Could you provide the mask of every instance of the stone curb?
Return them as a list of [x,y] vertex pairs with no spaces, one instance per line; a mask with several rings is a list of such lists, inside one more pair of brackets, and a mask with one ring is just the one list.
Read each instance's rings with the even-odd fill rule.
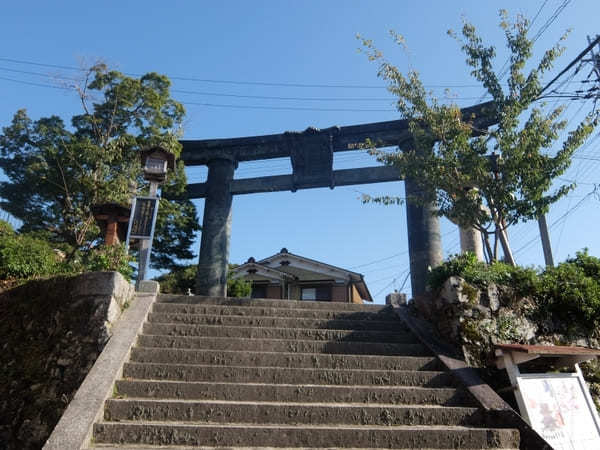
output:
[[552,450],[551,446],[512,408],[488,385],[481,379],[474,369],[460,359],[453,348],[442,342],[436,337],[429,323],[424,320],[410,314],[408,307],[401,306],[393,309],[397,315],[423,344],[439,358],[442,363],[455,378],[458,383],[466,388],[475,400],[488,414],[488,422],[495,427],[506,427],[517,428],[520,433],[520,450]]
[[153,303],[156,299],[158,294],[158,283],[145,282],[144,292],[138,292],[130,307],[125,310],[121,318],[114,324],[112,336],[81,385],[44,446],[43,450],[79,450],[88,446],[91,440],[94,421],[102,420],[104,401],[112,396],[115,379],[121,378],[124,363],[128,360],[136,335],[140,332]]

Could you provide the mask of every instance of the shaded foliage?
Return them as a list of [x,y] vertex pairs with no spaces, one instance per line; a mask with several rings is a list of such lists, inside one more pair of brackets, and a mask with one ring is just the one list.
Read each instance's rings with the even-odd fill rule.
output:
[[[160,276],[155,279],[160,283],[160,289],[162,293],[181,294],[188,294],[188,292],[194,292],[197,269],[197,265],[188,265],[179,267],[166,274]],[[229,265],[230,270],[227,282],[227,295],[230,297],[249,297],[251,293],[251,283],[241,279],[235,279],[231,278],[231,269],[238,267],[233,264]]]

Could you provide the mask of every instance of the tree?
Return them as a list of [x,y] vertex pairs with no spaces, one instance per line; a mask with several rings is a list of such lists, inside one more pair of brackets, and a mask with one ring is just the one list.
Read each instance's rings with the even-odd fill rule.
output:
[[[460,43],[473,77],[478,80],[492,97],[489,108],[498,121],[496,125],[486,130],[474,129],[472,117],[463,118],[459,107],[453,103],[443,104],[426,90],[416,71],[412,70],[405,76],[378,51],[371,41],[359,37],[370,60],[379,62],[378,76],[389,82],[388,90],[397,97],[397,108],[403,118],[408,120],[413,143],[411,148],[390,152],[373,148],[371,152],[379,161],[396,167],[416,184],[421,195],[417,198],[406,198],[410,202],[435,203],[439,215],[445,216],[464,227],[473,227],[483,233],[491,260],[497,260],[497,238],[504,239],[506,228],[520,221],[536,219],[547,212],[550,206],[574,188],[573,184],[556,186],[554,182],[570,165],[572,155],[592,132],[599,118],[591,113],[570,132],[558,151],[553,152],[552,147],[568,124],[561,117],[564,105],[547,109],[545,103],[538,103],[542,89],[541,80],[564,50],[561,44],[566,35],[533,66],[529,61],[532,55],[533,41],[527,37],[530,22],[520,15],[511,23],[505,11],[500,11],[501,23],[510,52],[507,89],[501,83],[501,78],[493,70],[496,47],[484,45],[473,24],[465,22],[460,36],[448,31]],[[514,264],[508,243],[503,241],[503,248],[506,261]],[[365,198],[383,203],[398,202],[393,197]],[[392,37],[401,45],[405,45],[402,37],[392,31]],[[492,250],[489,240],[490,235],[497,236]]]
[[[151,72],[139,78],[133,78],[107,68],[104,64],[97,64],[86,71],[81,83],[73,86],[77,93],[83,110],[81,114],[73,116],[68,128],[59,116],[45,117],[34,121],[28,117],[25,110],[18,111],[0,136],[0,165],[9,180],[0,183],[0,207],[24,222],[21,231],[42,231],[52,242],[62,244],[70,249],[70,258],[79,250],[91,249],[99,243],[100,231],[95,222],[91,209],[92,205],[106,202],[129,203],[133,194],[147,192],[148,186],[143,179],[138,151],[150,146],[159,145],[178,156],[182,149],[176,137],[184,115],[184,107],[170,97],[168,77]],[[152,261],[155,268],[172,268],[177,266],[177,259],[189,259],[194,256],[190,249],[195,233],[199,228],[194,205],[189,200],[167,201],[161,199]],[[168,176],[162,191],[173,197],[183,197],[186,182],[183,164],[180,160],[175,171]]]
[[[154,279],[160,283],[160,289],[162,293],[179,294],[186,294],[189,292],[194,292],[197,272],[197,264],[191,264],[193,265],[181,266],[169,272]],[[239,278],[235,279],[231,277],[232,273],[231,270],[237,267],[237,264],[229,264],[229,269],[227,281],[227,292],[229,297],[250,297],[252,289],[252,283],[248,281]]]

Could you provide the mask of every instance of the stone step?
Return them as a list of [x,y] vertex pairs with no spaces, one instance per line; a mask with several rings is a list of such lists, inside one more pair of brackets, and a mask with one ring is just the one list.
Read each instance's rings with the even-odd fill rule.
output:
[[319,310],[355,311],[378,312],[390,307],[386,305],[370,304],[358,304],[318,301],[304,301],[290,300],[268,299],[255,299],[222,297],[192,296],[165,294],[158,295],[157,303],[168,303],[198,305],[246,306],[255,307],[266,307]]
[[383,426],[307,426],[228,424],[178,424],[155,422],[136,423],[128,422],[101,422],[94,425],[94,438],[96,443],[110,443],[152,445],[207,446],[221,447],[226,446],[249,447],[259,446],[268,447],[284,447],[354,448],[358,447],[381,448],[434,448],[438,449],[455,448],[487,449],[492,448],[510,448],[515,449],[519,447],[519,432],[511,429],[481,429],[453,426],[399,426],[395,427]]
[[153,306],[153,313],[188,314],[218,315],[227,316],[254,316],[277,317],[296,317],[317,319],[358,320],[388,320],[397,321],[398,319],[390,307],[384,308],[378,311],[340,311],[335,309],[335,304],[331,305],[331,309],[307,309],[255,306],[234,306],[214,305],[192,304],[168,303],[155,303]]
[[110,399],[105,402],[104,420],[109,421],[129,421],[136,420],[160,422],[229,423],[305,425],[384,425],[388,426],[409,425],[457,425],[470,426],[482,422],[482,412],[476,408],[414,405],[394,405],[390,404],[374,405],[338,403],[334,404],[318,403],[299,403],[226,401],[119,399]]
[[153,323],[170,323],[216,325],[231,326],[287,328],[328,329],[362,330],[385,331],[407,331],[406,327],[401,321],[349,320],[324,320],[318,319],[270,317],[254,316],[231,316],[211,315],[150,313],[147,321]]
[[453,388],[434,388],[390,386],[345,386],[305,385],[301,386],[289,384],[199,382],[153,381],[131,380],[117,380],[116,385],[117,396],[143,398],[223,400],[242,401],[318,402],[409,404],[417,405],[474,406],[474,401],[466,391]]
[[143,334],[138,336],[137,345],[143,347],[182,348],[197,349],[232,350],[260,351],[271,352],[344,354],[418,356],[427,356],[431,354],[426,347],[418,343],[395,343],[323,341],[280,339],[258,339],[236,338],[204,337],[177,337],[157,335],[147,335]]
[[134,347],[131,352],[131,361],[145,363],[186,364],[194,364],[224,366],[244,366],[306,368],[388,370],[444,370],[436,357],[390,356],[344,355],[311,354],[303,353],[265,352],[235,351],[182,349],[171,349],[144,347]]
[[329,341],[351,341],[374,342],[406,343],[415,342],[415,337],[408,331],[393,332],[389,331],[355,330],[335,330],[290,328],[244,327],[209,325],[194,325],[170,323],[165,324],[148,322],[143,325],[143,333],[153,335],[182,336],[226,337],[241,338],[308,340]]
[[305,368],[216,366],[200,365],[166,364],[126,362],[122,373],[124,378],[147,380],[201,381],[253,383],[298,384],[353,385],[417,386],[426,387],[455,387],[455,379],[447,372],[425,371],[346,370],[342,369],[327,369]]
[[[250,447],[246,446],[242,447],[222,446],[217,447],[197,446],[190,447],[188,446],[162,446],[158,447],[154,446],[136,445],[127,445],[127,447],[117,446],[110,444],[95,444],[94,447],[89,447],[83,450],[105,449],[103,450],[122,450],[126,448],[128,450],[274,450],[274,447],[270,447],[254,446]],[[345,450],[381,450],[372,447],[366,448],[362,447],[360,448],[352,447]],[[313,450],[309,447],[278,447],[281,448],[299,450]],[[318,447],[324,450],[337,450],[337,447]],[[430,448],[422,448],[419,450],[434,450]],[[435,450],[453,450],[455,449],[436,449]],[[495,449],[498,450],[515,450],[513,449]]]

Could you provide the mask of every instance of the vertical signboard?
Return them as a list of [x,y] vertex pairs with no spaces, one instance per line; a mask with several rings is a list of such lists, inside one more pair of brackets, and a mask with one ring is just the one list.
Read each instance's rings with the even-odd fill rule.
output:
[[526,411],[522,411],[533,428],[556,450],[595,450],[600,449],[600,427],[597,412],[585,385],[583,378],[577,373],[559,373],[551,374],[521,375],[517,377],[518,390],[523,400],[523,404]]
[[127,241],[129,244],[130,239],[151,239],[153,235],[158,208],[158,203],[159,199],[155,197],[136,197],[133,202],[128,232]]

